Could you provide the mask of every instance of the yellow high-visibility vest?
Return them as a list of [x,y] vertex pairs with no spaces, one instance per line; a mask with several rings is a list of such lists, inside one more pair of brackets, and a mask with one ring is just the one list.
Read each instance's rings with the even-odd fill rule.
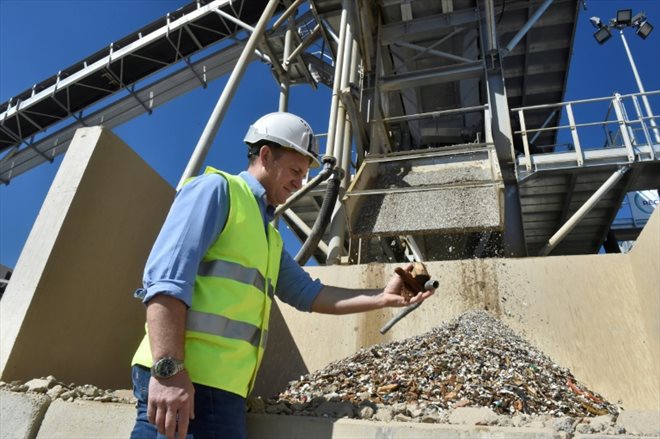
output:
[[[208,250],[200,264],[195,282],[191,305],[187,315],[185,338],[185,366],[193,382],[228,391],[246,397],[253,387],[256,374],[262,359],[267,339],[271,304],[278,277],[283,243],[279,232],[270,224],[265,229],[263,218],[254,195],[248,185],[242,178],[208,167],[205,173],[218,173],[228,181],[230,202],[228,218],[221,234]],[[148,367],[152,365],[148,334],[143,339],[131,363]]]

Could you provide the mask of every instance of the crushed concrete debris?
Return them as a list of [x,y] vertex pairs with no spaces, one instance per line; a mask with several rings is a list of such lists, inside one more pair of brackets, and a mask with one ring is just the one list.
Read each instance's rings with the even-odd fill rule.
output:
[[579,432],[621,434],[626,431],[614,426],[620,409],[579,383],[568,369],[560,367],[491,315],[482,311],[470,311],[456,319],[423,335],[362,349],[352,356],[333,363],[322,369],[289,383],[288,387],[275,398],[264,401],[255,397],[248,401],[249,411],[304,416],[346,417],[384,421],[401,421],[518,427],[543,427],[566,433]]
[[78,385],[73,383],[67,384],[57,381],[54,376],[49,376],[30,380],[24,383],[20,381],[16,381],[6,382],[0,381],[0,389],[16,392],[26,393],[39,393],[47,395],[52,400],[60,399],[69,402],[80,399],[81,400],[135,404],[136,400],[125,391],[116,391],[108,389],[104,390],[90,384]]

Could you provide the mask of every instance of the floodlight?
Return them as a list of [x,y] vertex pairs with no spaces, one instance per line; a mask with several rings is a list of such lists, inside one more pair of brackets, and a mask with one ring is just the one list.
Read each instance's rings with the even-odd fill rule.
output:
[[634,26],[638,26],[646,20],[645,12],[642,11],[634,16],[631,21],[632,25]]
[[594,37],[598,43],[602,45],[603,44],[612,37],[611,33],[608,27],[601,27],[599,30],[594,33]]
[[591,23],[595,28],[599,29],[603,27],[603,24],[600,18],[595,16],[594,16],[589,19]]
[[640,25],[636,28],[636,34],[642,38],[642,39],[646,39],[653,29],[653,25],[651,25],[647,20]]
[[621,10],[618,10],[616,19],[617,25],[622,26],[628,26],[631,24],[632,18],[632,10],[630,9],[625,9]]

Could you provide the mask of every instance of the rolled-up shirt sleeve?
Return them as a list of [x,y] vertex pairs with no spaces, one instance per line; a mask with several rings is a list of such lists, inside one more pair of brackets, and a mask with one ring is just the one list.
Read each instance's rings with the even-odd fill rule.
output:
[[179,299],[189,307],[191,306],[193,288],[198,267],[204,255],[213,242],[217,239],[226,222],[229,205],[228,183],[225,178],[217,174],[207,174],[194,179],[178,192],[146,263],[143,279],[143,285],[146,290],[143,300],[145,304],[157,294],[165,294]]
[[324,285],[317,279],[312,279],[310,275],[306,272],[300,266],[290,255],[287,251],[283,249],[281,258],[279,275],[275,294],[283,301],[301,311],[311,312],[312,303]]

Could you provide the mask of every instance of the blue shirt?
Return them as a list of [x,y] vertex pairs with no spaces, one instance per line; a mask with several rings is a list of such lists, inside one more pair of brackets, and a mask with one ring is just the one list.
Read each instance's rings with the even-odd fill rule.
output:
[[[144,304],[158,294],[166,294],[177,298],[190,307],[195,279],[202,258],[224,228],[229,210],[229,190],[227,180],[218,174],[205,174],[193,180],[181,188],[176,197],[147,261],[142,284],[147,291],[143,299]],[[324,285],[318,280],[313,280],[283,248],[278,281],[275,293],[282,301],[302,311],[311,311],[311,304]],[[273,217],[274,207],[267,205],[266,190],[250,173],[243,172],[238,175],[247,182],[257,201],[264,220],[264,228]]]

